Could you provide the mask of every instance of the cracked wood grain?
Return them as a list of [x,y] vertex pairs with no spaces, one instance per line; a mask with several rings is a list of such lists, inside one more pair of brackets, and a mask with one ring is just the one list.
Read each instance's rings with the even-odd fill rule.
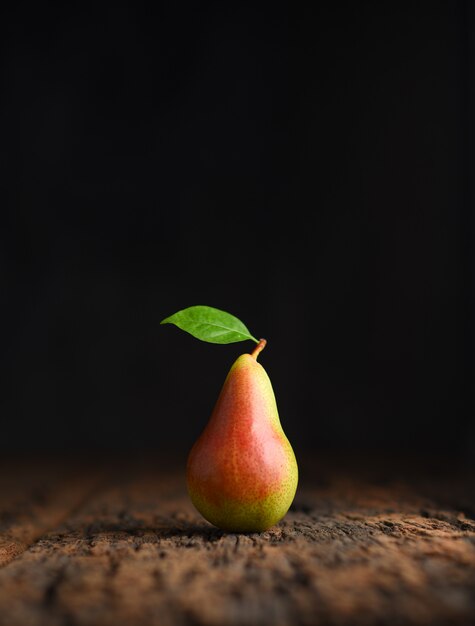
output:
[[[475,522],[466,512],[473,504],[473,484],[459,479],[383,480],[377,474],[365,475],[353,470],[324,472],[309,466],[305,472],[293,507],[281,523],[263,534],[226,534],[207,524],[189,504],[182,471],[166,471],[152,463],[112,472],[114,479],[0,571],[0,626],[133,626],[329,625],[466,625],[475,621]],[[465,503],[462,511],[453,503]]]
[[29,546],[46,532],[61,523],[88,495],[96,484],[102,472],[97,468],[92,472],[64,460],[58,467],[58,462],[41,460],[36,463],[30,459],[12,461],[0,464],[0,568],[4,566],[24,552]]

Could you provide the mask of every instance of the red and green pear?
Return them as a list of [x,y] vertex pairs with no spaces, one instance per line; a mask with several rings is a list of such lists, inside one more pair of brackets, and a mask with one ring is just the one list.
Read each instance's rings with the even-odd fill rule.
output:
[[187,465],[187,484],[190,497],[197,510],[212,524],[224,530],[234,532],[258,532],[266,530],[280,521],[286,514],[295,496],[298,479],[298,468],[293,450],[281,426],[272,384],[265,370],[257,360],[258,355],[266,344],[265,340],[260,340],[253,352],[239,356],[230,369],[207,425],[189,453]]

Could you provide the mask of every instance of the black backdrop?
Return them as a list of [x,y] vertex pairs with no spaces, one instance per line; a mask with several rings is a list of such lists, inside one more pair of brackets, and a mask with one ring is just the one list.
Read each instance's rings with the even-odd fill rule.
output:
[[191,304],[207,304],[233,312],[269,344],[259,359],[273,381],[282,421],[296,451],[441,452],[468,457],[473,453],[471,255],[473,231],[470,197],[470,44],[469,2],[316,3],[311,12],[293,4],[162,3],[152,8],[135,3],[86,8],[15,5],[3,20],[0,111],[2,202],[0,239],[1,331],[1,445],[4,450],[186,450],[205,424],[230,364],[252,344],[217,346],[201,343],[171,326],[159,326],[160,319]]

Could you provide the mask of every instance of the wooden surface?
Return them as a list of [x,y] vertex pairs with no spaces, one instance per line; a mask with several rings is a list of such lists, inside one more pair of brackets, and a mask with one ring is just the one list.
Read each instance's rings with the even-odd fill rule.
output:
[[473,476],[438,465],[422,466],[364,464],[359,460],[343,464],[301,462],[301,481],[293,507],[281,524],[262,534],[226,534],[210,526],[194,510],[186,494],[182,464],[171,470],[169,463],[140,460],[89,461],[25,459],[0,463],[0,626],[79,626],[318,625],[475,625],[475,494]]

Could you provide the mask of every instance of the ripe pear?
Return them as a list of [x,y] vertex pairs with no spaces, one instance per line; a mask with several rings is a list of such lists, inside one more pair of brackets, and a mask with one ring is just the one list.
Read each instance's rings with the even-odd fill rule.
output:
[[261,532],[273,526],[285,516],[295,496],[298,480],[298,468],[294,452],[281,426],[273,389],[266,371],[256,359],[266,343],[262,338],[252,353],[239,356],[230,369],[208,423],[189,453],[187,464],[187,485],[190,498],[197,510],[212,524],[224,530],[234,532]]

